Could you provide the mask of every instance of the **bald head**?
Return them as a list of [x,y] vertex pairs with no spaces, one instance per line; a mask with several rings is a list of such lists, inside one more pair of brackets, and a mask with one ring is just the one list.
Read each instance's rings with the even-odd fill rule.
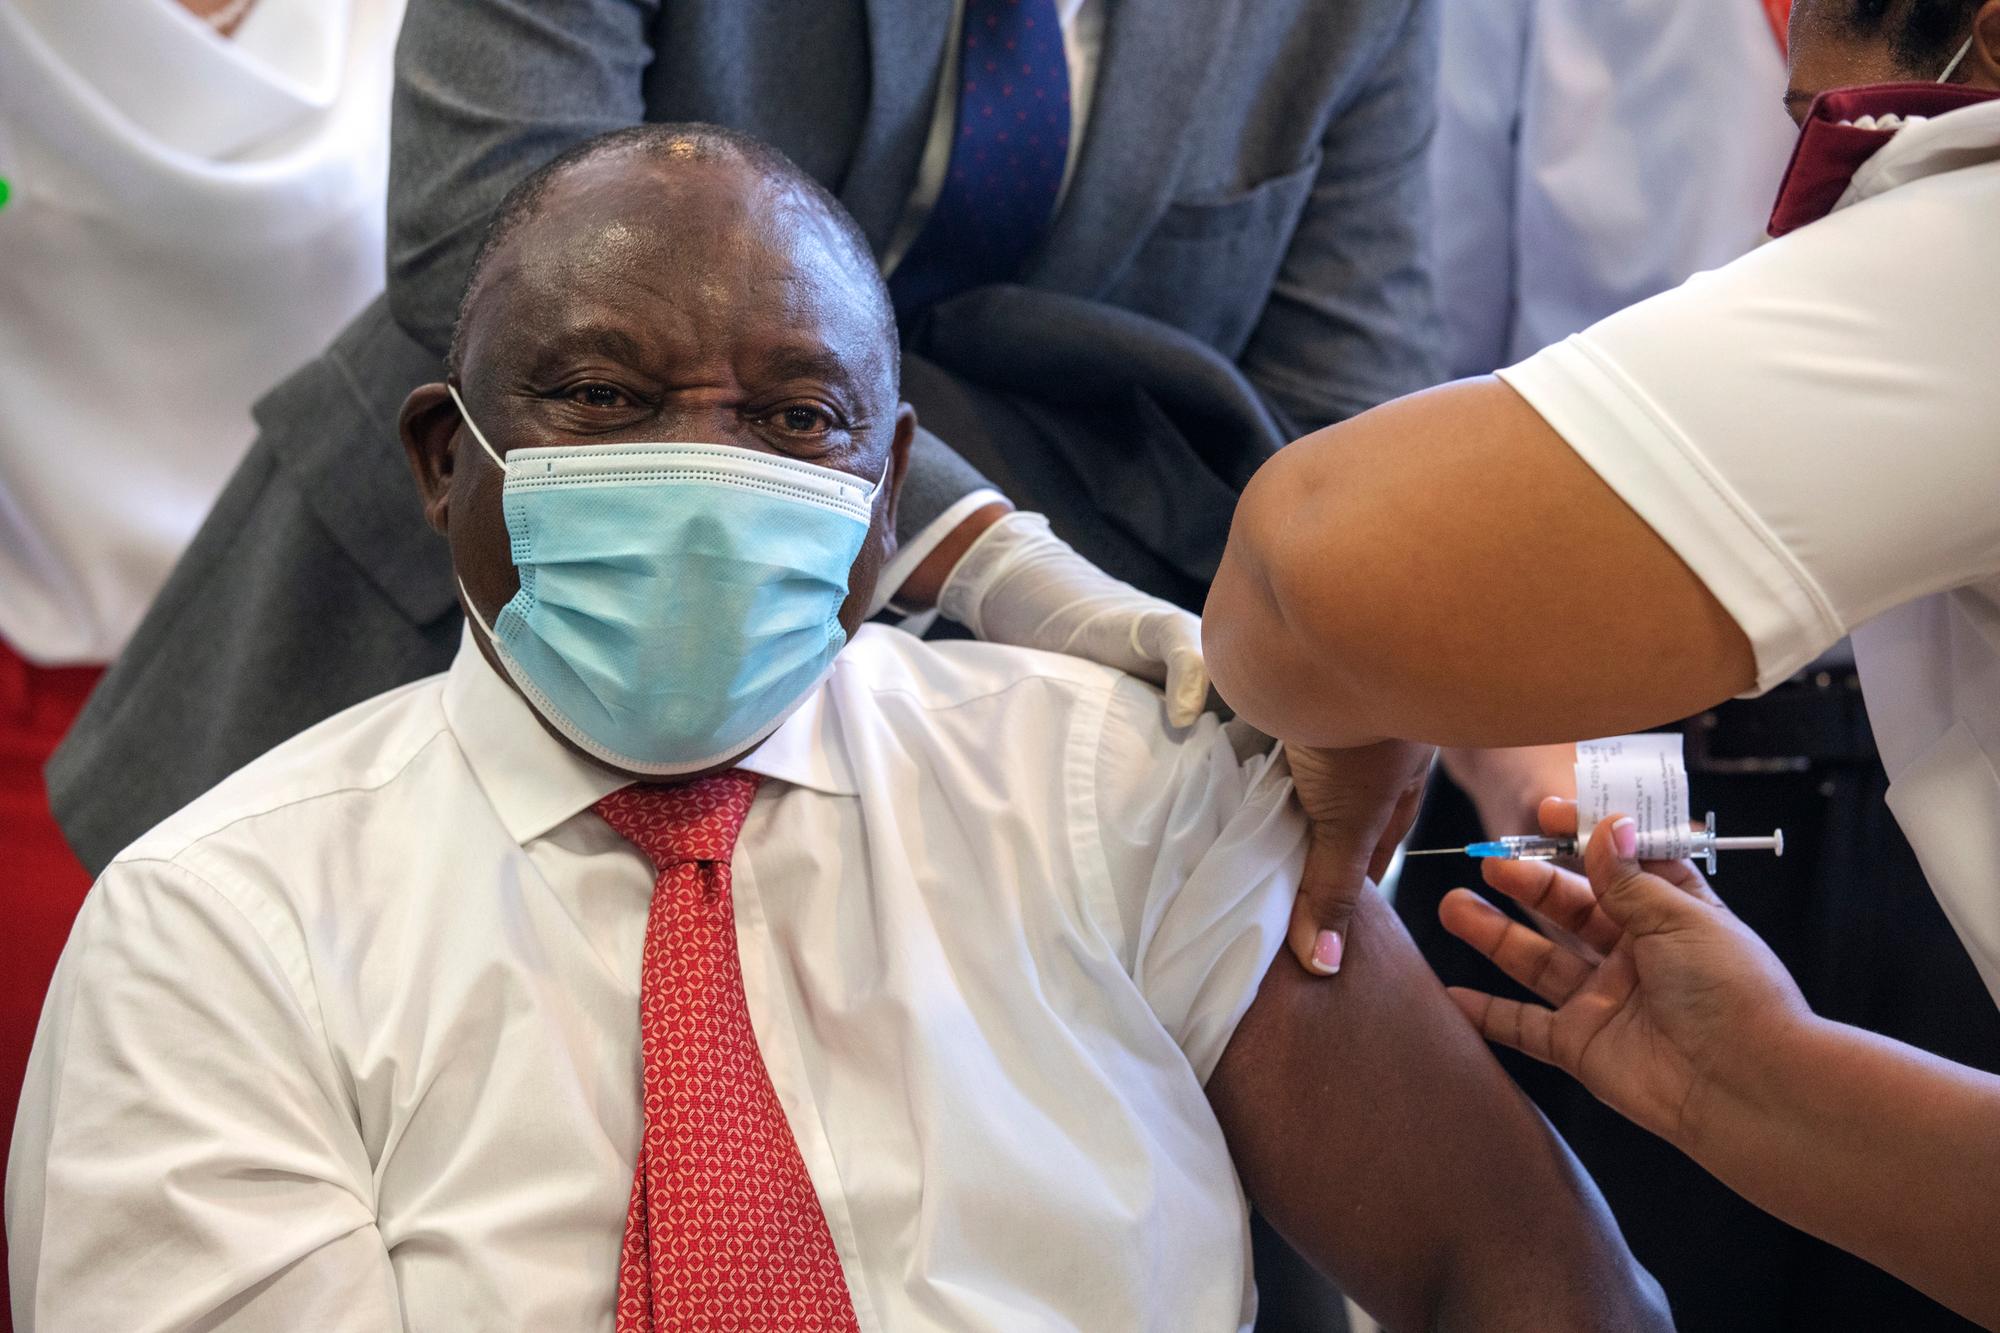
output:
[[[865,235],[838,199],[777,149],[753,137],[714,124],[641,124],[612,131],[571,147],[516,185],[502,200],[477,250],[459,308],[446,366],[454,376],[461,370],[467,320],[492,264],[547,207],[552,195],[561,200],[561,185],[586,168],[594,175],[625,170],[647,172],[661,187],[659,205],[698,231],[708,231],[694,201],[674,198],[678,186],[702,175],[733,181],[740,204],[785,209],[822,232],[829,249],[861,281],[856,294],[879,321],[891,362],[899,371],[898,340],[892,303]],[[718,202],[712,191],[704,191],[710,204]]]

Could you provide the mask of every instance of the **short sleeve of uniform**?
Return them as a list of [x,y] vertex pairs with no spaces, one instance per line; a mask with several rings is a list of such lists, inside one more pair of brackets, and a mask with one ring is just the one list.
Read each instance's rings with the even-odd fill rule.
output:
[[1991,262],[1993,208],[2000,203],[2000,162],[1930,176],[1854,205],[1667,293],[1622,312],[1500,374],[1669,545],[1731,614],[1755,647],[1760,691],[1781,682],[1852,628],[1895,605],[1979,580],[2000,569],[2000,380],[1991,363],[2000,339],[2000,267]]
[[1123,679],[1112,692],[1091,760],[1095,807],[1084,827],[1095,834],[1080,856],[1099,858],[1114,919],[1102,924],[1119,942],[1124,961],[1147,1004],[1205,1082],[1251,1002],[1283,940],[1303,864],[1306,823],[1294,801],[1288,768],[1262,738],[1207,717],[1185,732],[1168,728],[1157,692]]

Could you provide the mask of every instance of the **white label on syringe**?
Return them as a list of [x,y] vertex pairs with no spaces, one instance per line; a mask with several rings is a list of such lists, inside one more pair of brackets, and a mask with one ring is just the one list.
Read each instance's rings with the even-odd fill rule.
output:
[[1616,737],[1578,743],[1576,768],[1580,833],[1585,839],[1603,818],[1617,813],[1631,816],[1638,825],[1638,848],[1641,859],[1678,860],[1692,856],[1693,849],[1688,807],[1688,787],[1682,752],[1682,736],[1675,732]]

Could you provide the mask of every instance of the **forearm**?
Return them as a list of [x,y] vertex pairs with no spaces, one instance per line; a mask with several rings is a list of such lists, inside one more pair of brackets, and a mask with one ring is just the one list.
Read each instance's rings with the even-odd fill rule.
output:
[[969,550],[993,524],[1015,510],[1012,504],[1003,500],[993,500],[984,504],[955,524],[911,566],[890,595],[898,607],[914,612],[935,607],[944,585]]
[[1454,745],[1517,747],[1636,730],[1690,715],[1752,685],[1756,669],[1748,642],[1729,616],[1664,542],[1510,389],[1491,379],[1463,382],[1397,401],[1292,445],[1267,464],[1246,490],[1205,615],[1205,642],[1219,691],[1249,722],[1293,742],[1343,748],[1391,737]]
[[434,352],[445,352],[475,253],[494,210],[512,186],[564,150],[602,132],[644,120],[643,77],[654,56],[649,35],[658,11],[657,0],[411,0],[398,43],[392,124],[388,228],[388,299],[399,326]]
[[1719,1072],[1691,1108],[1690,1142],[1680,1145],[1724,1182],[1777,1217],[1876,1264],[1987,1327],[2000,1327],[2000,1280],[1994,1267],[2000,1250],[2000,1079],[1858,1029],[1814,1018],[1802,1024],[1791,1041],[1759,1046],[1739,1073]]

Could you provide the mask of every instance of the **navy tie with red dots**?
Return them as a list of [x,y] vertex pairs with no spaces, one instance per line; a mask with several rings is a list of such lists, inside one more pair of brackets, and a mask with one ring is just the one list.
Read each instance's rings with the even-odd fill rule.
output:
[[1056,0],[966,0],[961,49],[960,84],[952,148],[941,192],[922,231],[889,282],[899,316],[907,317],[951,295],[981,285],[1014,279],[1045,231],[1057,204],[1069,148],[1070,110],[1069,78]]

